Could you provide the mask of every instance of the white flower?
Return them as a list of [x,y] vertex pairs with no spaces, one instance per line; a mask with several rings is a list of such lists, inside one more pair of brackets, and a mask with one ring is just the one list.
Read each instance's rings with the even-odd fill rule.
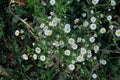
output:
[[97,29],[96,28],[96,23],[95,25],[94,23],[90,25],[90,29],[93,30]]
[[47,37],[48,36],[52,35],[52,30],[45,30],[44,33]]
[[19,30],[16,30],[15,33],[16,36],[19,36],[20,32]]
[[94,46],[94,50],[96,54],[99,50],[99,46]]
[[88,53],[87,56],[87,58],[91,58],[92,57],[92,53]]
[[77,43],[81,42],[82,38],[78,38],[77,41]]
[[90,37],[89,40],[91,43],[95,42],[95,38],[94,37]]
[[115,26],[111,25],[108,27],[112,30],[114,27]]
[[23,28],[22,30],[21,28],[20,33],[23,34],[24,32]]
[[54,0],[50,0],[50,3],[51,5],[55,5],[56,1]]
[[91,10],[90,13],[93,14],[94,12],[94,10]]
[[42,50],[38,47],[36,47],[35,50],[35,52],[39,54],[41,51]]
[[107,61],[103,59],[100,59],[99,63],[103,65],[106,65],[107,63]]
[[67,57],[68,56],[70,55],[70,50],[65,50],[64,53]]
[[83,24],[84,27],[87,27],[89,25],[88,21],[84,21]]
[[115,0],[111,0],[111,6],[115,6],[116,4]]
[[73,71],[75,69],[75,65],[73,64],[69,64],[71,65],[68,65],[69,70]]
[[44,28],[45,26],[45,24],[43,22],[40,26],[40,28]]
[[118,37],[120,37],[120,29],[115,31],[115,35]]
[[99,35],[95,34],[94,33],[94,37],[97,37]]
[[75,40],[73,38],[69,38],[68,41],[69,44],[73,45],[75,42]]
[[86,54],[86,52],[87,52],[85,48],[83,48],[85,47],[81,48],[80,53],[82,54]]
[[109,22],[112,18],[112,16],[110,14],[108,17],[107,15],[107,19]]
[[64,28],[64,32],[66,33],[70,33],[71,30],[70,25],[71,24],[66,24]]
[[37,54],[33,54],[33,59],[36,60],[37,58]]
[[100,31],[102,34],[106,32],[106,29],[105,28],[101,28]]
[[92,74],[92,78],[95,78],[93,79],[97,78],[97,76],[94,72],[94,74]]
[[54,15],[55,13],[54,12],[50,12],[50,15]]
[[97,4],[99,3],[99,0],[92,0],[92,4],[96,5]]
[[77,44],[73,44],[72,47],[73,50],[75,50],[79,47],[78,46]]
[[55,27],[56,25],[57,27],[57,19],[56,21],[54,20],[51,22],[49,22],[49,26]]
[[95,17],[91,17],[90,19],[92,23],[93,21],[93,24],[96,20],[96,18]]
[[87,14],[86,13],[82,13],[82,17],[86,17]]
[[44,55],[41,55],[40,58],[41,61],[45,61],[45,59],[46,59]]
[[78,56],[77,58],[77,62],[83,62],[85,60],[82,56]]
[[104,16],[104,14],[100,14],[100,17],[103,18]]
[[23,54],[22,57],[24,60],[28,60],[28,55],[27,54]]
[[85,42],[87,40],[83,39],[82,38],[82,42]]
[[77,17],[74,21],[74,24],[76,24],[80,21],[79,20]]

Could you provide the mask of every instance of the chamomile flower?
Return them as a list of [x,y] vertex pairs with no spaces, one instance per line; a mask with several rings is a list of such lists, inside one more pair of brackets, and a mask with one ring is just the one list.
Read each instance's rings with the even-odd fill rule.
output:
[[37,54],[33,54],[33,59],[36,60],[37,58]]
[[82,17],[86,17],[87,14],[86,13],[82,13]]
[[44,33],[47,37],[48,36],[52,35],[52,30],[45,30]]
[[57,21],[53,20],[52,22],[49,22],[49,26],[55,27],[56,25],[57,27]]
[[64,53],[66,56],[70,56],[70,50],[65,50]]
[[90,23],[90,28],[91,30],[95,30],[96,28],[96,24],[92,23],[91,25]]
[[73,45],[75,42],[75,40],[73,38],[69,38],[68,41],[69,44]]
[[113,25],[110,25],[109,28],[110,29],[112,30],[114,27]]
[[70,25],[71,24],[66,24],[64,28],[64,32],[66,33],[70,33],[71,30]]
[[77,41],[77,43],[81,42],[82,38],[78,38]]
[[77,44],[73,44],[72,47],[73,50],[75,50],[79,47],[78,46]]
[[106,32],[106,29],[105,28],[101,28],[100,31],[102,34]]
[[23,34],[24,32],[23,28],[22,30],[21,28],[20,33]]
[[99,50],[99,46],[94,46],[94,50],[96,54]]
[[94,12],[94,10],[91,10],[90,13],[93,14]]
[[99,3],[99,0],[92,0],[92,4],[95,5]]
[[20,32],[21,31],[17,30],[15,32],[15,36],[19,36]]
[[80,51],[81,54],[86,54],[87,51],[86,50],[83,46]]
[[43,55],[41,55],[40,58],[41,61],[45,61],[46,59],[47,58]]
[[83,57],[79,56],[75,59],[77,59],[77,62],[83,62],[85,59]]
[[92,57],[92,53],[88,53],[87,56],[87,58],[91,58]]
[[38,47],[36,47],[35,50],[35,52],[39,54],[41,51],[42,50]]
[[107,20],[110,21],[111,21],[112,17],[110,14],[108,17],[107,15]]
[[40,26],[40,28],[44,28],[45,26],[45,24],[43,22]]
[[94,37],[90,37],[89,40],[91,43],[95,42],[95,38]]
[[55,5],[56,1],[54,0],[50,0],[50,3],[51,5]]
[[77,17],[74,21],[74,24],[76,24],[80,21],[79,20]]
[[69,64],[71,65],[68,65],[69,70],[73,71],[75,69],[75,65],[73,64]]
[[119,29],[115,31],[115,35],[118,37],[120,37],[120,29]]
[[99,63],[103,65],[106,65],[107,63],[107,61],[103,59],[100,59]]
[[88,21],[84,21],[83,24],[84,27],[87,27],[89,25]]
[[24,60],[28,60],[28,55],[27,54],[23,54],[22,57]]
[[94,23],[96,20],[96,18],[95,17],[92,17],[91,16],[90,21]]
[[92,74],[92,78],[94,79],[97,78],[97,74],[93,73],[95,74]]
[[111,6],[115,6],[116,4],[115,0],[111,0]]

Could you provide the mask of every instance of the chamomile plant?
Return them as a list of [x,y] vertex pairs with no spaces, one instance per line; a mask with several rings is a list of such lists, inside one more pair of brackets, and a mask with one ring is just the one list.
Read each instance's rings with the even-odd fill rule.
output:
[[[118,47],[117,43],[117,39],[118,41],[120,37],[120,30],[114,23],[114,14],[109,10],[114,10],[116,4],[115,0],[75,0],[77,1],[71,0],[50,0],[47,2],[46,0],[46,6],[42,6],[41,11],[39,9],[41,15],[34,15],[37,16],[37,21],[35,26],[33,27],[35,35],[38,39],[31,43],[35,43],[32,46],[27,48],[29,52],[22,55],[22,59],[26,61],[32,58],[29,58],[31,55],[34,61],[39,61],[38,65],[47,68],[53,67],[57,65],[59,65],[61,71],[68,74],[67,77],[71,77],[72,78],[73,77],[69,75],[74,75],[74,73],[84,79],[88,78],[92,78],[98,80],[100,74],[97,72],[100,65],[105,65],[101,67],[105,67],[107,64],[108,57],[106,51],[107,49],[107,51],[111,50],[111,46],[113,43],[115,47]],[[15,30],[15,34],[18,38],[20,33],[19,31],[20,30]],[[47,13],[42,13],[43,8],[44,9],[45,9]],[[76,3],[76,6],[72,5]],[[73,80],[78,80],[77,78]],[[76,12],[73,11],[76,10]]]

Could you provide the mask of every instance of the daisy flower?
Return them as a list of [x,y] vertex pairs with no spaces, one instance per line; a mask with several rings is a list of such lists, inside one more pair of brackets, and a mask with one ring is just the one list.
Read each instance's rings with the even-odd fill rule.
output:
[[66,33],[70,33],[71,30],[70,25],[71,24],[66,24],[64,28],[64,32]]
[[19,36],[20,32],[19,30],[16,30],[15,33],[16,36]]
[[37,58],[37,54],[33,54],[33,59],[36,60]]
[[73,71],[75,69],[75,65],[73,64],[69,64],[71,65],[68,65],[69,70]]
[[101,28],[100,31],[102,34],[106,32],[106,29],[105,28]]
[[55,5],[56,1],[54,0],[50,0],[50,3],[51,5]]
[[92,0],[92,4],[95,5],[99,3],[99,0]]
[[79,47],[78,46],[77,44],[73,44],[72,47],[73,50],[75,50]]
[[44,33],[47,37],[48,36],[52,35],[52,30],[45,30]]
[[107,61],[103,59],[100,59],[99,63],[103,65],[106,65],[107,63]]
[[41,55],[40,58],[41,61],[45,61],[46,59],[44,55]]
[[111,6],[115,6],[116,4],[115,0],[111,0]]
[[77,57],[77,62],[83,62],[84,60],[84,58],[80,56]]
[[86,52],[87,52],[85,48],[83,48],[85,47],[81,48],[80,53],[82,54],[86,54]]
[[27,54],[23,54],[22,57],[24,60],[28,60],[28,55]]
[[107,15],[107,20],[110,21],[111,21],[112,17],[110,14],[108,17]]
[[97,76],[94,72],[94,74],[92,74],[92,78],[94,79],[98,77]]
[[120,29],[115,31],[115,35],[118,37],[120,37]]
[[73,38],[69,38],[68,41],[69,44],[72,45],[76,42],[75,41]]
[[64,53],[67,57],[68,56],[70,55],[70,50],[65,50]]
[[35,52],[39,54],[41,51],[42,50],[38,47],[36,47],[35,50]]
[[96,20],[96,18],[95,17],[92,17],[91,16],[90,21],[94,23]]
[[90,37],[89,40],[91,43],[95,42],[95,38],[94,37]]
[[96,24],[92,23],[91,25],[90,23],[90,28],[91,30],[95,30],[96,28]]

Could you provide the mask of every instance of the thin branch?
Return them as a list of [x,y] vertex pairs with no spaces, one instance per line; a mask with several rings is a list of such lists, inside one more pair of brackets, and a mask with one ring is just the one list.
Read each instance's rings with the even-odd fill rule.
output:
[[11,5],[16,3],[18,3],[12,0],[9,2],[9,7],[8,7],[11,14],[15,17],[26,25],[26,27],[28,30],[37,41],[37,38],[34,34],[33,32],[33,28],[23,19],[22,19],[18,16],[15,14],[14,13],[11,9]]

